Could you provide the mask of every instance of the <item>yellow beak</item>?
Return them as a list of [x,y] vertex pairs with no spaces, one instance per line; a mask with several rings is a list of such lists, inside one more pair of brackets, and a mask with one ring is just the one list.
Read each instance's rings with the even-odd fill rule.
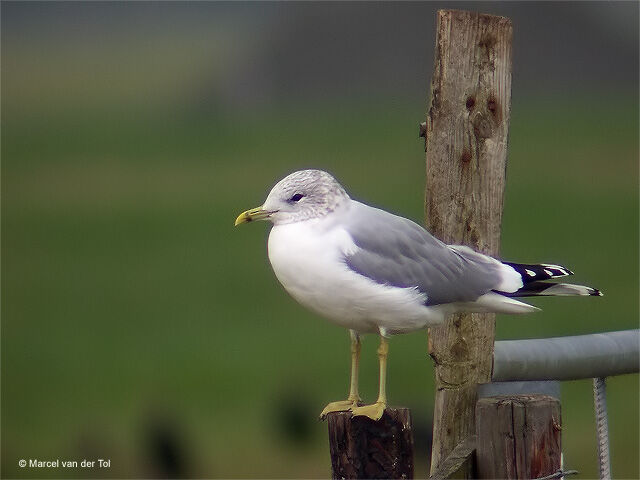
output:
[[262,207],[257,207],[243,212],[239,215],[235,221],[235,226],[256,220],[265,220],[273,213],[266,210]]

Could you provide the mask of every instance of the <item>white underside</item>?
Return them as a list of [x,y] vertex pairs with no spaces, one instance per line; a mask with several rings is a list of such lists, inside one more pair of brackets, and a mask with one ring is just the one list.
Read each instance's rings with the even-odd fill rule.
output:
[[448,314],[464,311],[505,313],[515,314],[536,311],[536,307],[493,293],[487,293],[473,302],[432,306],[425,306],[426,296],[414,288],[403,288],[380,284],[349,269],[343,261],[344,255],[358,250],[349,234],[329,217],[274,226],[270,232],[268,244],[268,255],[276,276],[287,292],[301,304],[338,325],[363,333],[397,334],[418,330],[443,322]]

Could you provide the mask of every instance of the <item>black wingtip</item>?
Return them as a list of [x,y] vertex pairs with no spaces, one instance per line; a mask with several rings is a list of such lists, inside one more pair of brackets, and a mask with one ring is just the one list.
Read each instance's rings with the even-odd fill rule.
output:
[[508,293],[502,292],[497,292],[503,295],[510,297],[548,296],[604,296],[600,290],[591,287],[562,283],[555,283],[543,281],[534,281],[526,284],[520,289],[515,292]]
[[508,262],[502,262],[505,264],[513,268],[522,278],[523,284],[567,276],[575,274],[572,271],[560,265],[543,263],[539,264],[523,264]]

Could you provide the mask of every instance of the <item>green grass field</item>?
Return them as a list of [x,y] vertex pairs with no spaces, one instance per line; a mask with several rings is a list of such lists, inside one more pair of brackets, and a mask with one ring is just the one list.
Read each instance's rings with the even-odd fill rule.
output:
[[[348,384],[348,335],[298,306],[277,283],[266,258],[266,224],[232,228],[238,212],[260,204],[273,184],[289,171],[305,167],[326,168],[348,187],[353,197],[423,222],[424,152],[416,128],[423,115],[421,107],[398,102],[375,107],[356,104],[301,105],[249,115],[192,116],[181,112],[115,106],[76,112],[33,108],[23,111],[8,100],[2,111],[2,477],[153,477],[158,470],[154,431],[169,431],[180,451],[178,465],[183,476],[239,478],[328,477],[330,469],[325,425],[315,419],[326,402],[344,397]],[[525,99],[513,105],[502,245],[503,259],[562,263],[576,272],[575,281],[603,289],[604,298],[542,299],[534,302],[545,311],[530,316],[497,318],[498,339],[532,338],[638,328],[638,96],[601,99],[584,94],[562,99]],[[434,392],[426,331],[391,339],[388,388],[391,404],[412,406],[417,430],[428,431]],[[580,471],[579,479],[597,477],[595,430],[590,381],[562,384],[564,466]],[[608,391],[614,477],[638,479],[638,375],[610,379]],[[20,458],[112,459],[109,470],[19,469]],[[361,387],[367,400],[374,399],[377,385],[376,339],[364,338]],[[426,442],[417,440],[417,478],[428,474]]]

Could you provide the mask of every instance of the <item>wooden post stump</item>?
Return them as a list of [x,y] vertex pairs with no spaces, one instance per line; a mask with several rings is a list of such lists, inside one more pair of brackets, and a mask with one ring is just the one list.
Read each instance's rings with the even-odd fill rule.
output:
[[359,416],[355,417],[349,412],[334,412],[327,415],[333,479],[413,479],[413,439],[411,425],[410,410],[405,408],[387,408],[379,421],[374,421],[366,417]]
[[477,438],[476,461],[478,478],[523,479],[540,478],[554,473],[561,469],[561,409],[559,400],[548,395],[515,395],[483,398],[478,401],[476,408],[476,428]]

